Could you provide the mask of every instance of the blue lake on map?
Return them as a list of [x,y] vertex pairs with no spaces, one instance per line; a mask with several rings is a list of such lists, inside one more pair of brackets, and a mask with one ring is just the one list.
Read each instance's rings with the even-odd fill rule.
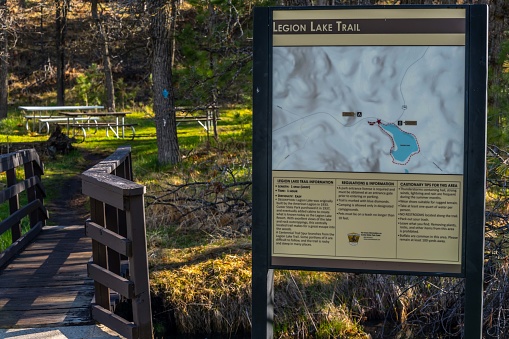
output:
[[419,151],[419,147],[416,139],[414,135],[410,133],[404,131],[394,124],[379,124],[379,126],[385,130],[391,137],[393,139],[394,145],[393,149],[391,149],[391,154],[395,161],[402,163],[406,163],[412,155]]

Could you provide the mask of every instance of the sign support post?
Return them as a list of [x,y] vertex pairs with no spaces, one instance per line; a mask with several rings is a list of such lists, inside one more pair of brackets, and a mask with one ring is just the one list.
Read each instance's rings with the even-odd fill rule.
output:
[[268,119],[270,101],[269,97],[270,89],[267,85],[269,81],[269,61],[267,57],[270,53],[269,46],[270,23],[269,18],[269,8],[255,8],[254,19],[254,26],[264,28],[255,31],[254,40],[254,59],[253,96],[253,110],[262,114],[253,114],[253,146],[253,158],[258,160],[253,161],[253,212],[252,249],[253,253],[252,268],[252,338],[273,338],[273,330],[274,301],[273,280],[273,270],[269,268],[269,256],[270,250],[267,231],[269,227],[270,201],[264,197],[269,186],[269,178],[266,172],[270,165],[269,157],[270,153],[269,131],[267,126],[270,126]]
[[[464,337],[473,339],[482,338],[483,302],[484,262],[485,192],[486,180],[485,176],[486,160],[486,135],[481,126],[486,126],[487,98],[487,39],[486,28],[488,24],[488,6],[473,6],[469,9],[471,13],[470,28],[470,44],[480,48],[470,48],[469,62],[471,66],[468,81],[471,85],[468,100],[468,115],[469,130],[477,135],[469,139],[468,152],[468,158],[479,159],[477,162],[471,161],[467,163],[466,168],[469,178],[470,186],[471,204],[466,206],[466,253],[464,309]],[[483,146],[472,144],[477,140],[484,140]]]

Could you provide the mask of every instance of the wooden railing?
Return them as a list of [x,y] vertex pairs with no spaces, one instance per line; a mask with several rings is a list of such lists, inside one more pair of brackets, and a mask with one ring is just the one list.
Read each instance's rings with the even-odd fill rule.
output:
[[[152,338],[152,322],[146,245],[144,199],[145,187],[132,181],[131,152],[130,147],[120,147],[113,154],[90,169],[82,173],[82,192],[90,197],[90,219],[86,221],[86,234],[92,238],[93,261],[88,263],[88,274],[95,282],[95,301],[92,305],[92,317],[99,322],[111,328],[127,338]],[[132,322],[129,316],[124,318],[114,313],[111,297],[115,292],[119,294],[122,300],[132,307]]]
[[[0,175],[2,176],[4,188],[0,193],[0,204],[9,204],[8,217],[2,217],[0,224],[0,236],[9,230],[11,231],[12,244],[2,252],[0,254],[0,267],[5,265],[31,241],[35,238],[45,224],[45,221],[48,217],[48,213],[43,204],[45,196],[44,188],[41,182],[41,176],[43,173],[43,167],[38,155],[34,149],[29,149],[2,155],[0,155]],[[28,216],[30,228],[25,234],[22,234],[22,220]],[[20,201],[23,192],[26,192],[26,203],[21,206]],[[18,180],[21,175],[23,180]],[[24,174],[20,175],[23,170]]]

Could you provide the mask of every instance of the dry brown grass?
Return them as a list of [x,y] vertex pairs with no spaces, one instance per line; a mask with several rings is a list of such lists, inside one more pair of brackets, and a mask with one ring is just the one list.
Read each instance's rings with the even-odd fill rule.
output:
[[[251,276],[251,255],[249,249],[239,250],[235,253],[229,253],[224,248],[216,257],[209,254],[190,257],[190,263],[181,263],[181,265],[173,265],[172,269],[157,270],[151,274],[151,280],[158,283],[152,285],[154,293],[163,299],[167,309],[171,310],[172,322],[179,333],[229,333],[248,332],[250,328],[250,320],[251,290],[250,286]],[[179,252],[173,251],[172,256],[178,256]],[[188,252],[183,254],[188,257]]]
[[[249,188],[244,192],[243,203],[230,209],[225,202],[225,197],[235,194],[216,187],[226,187],[235,180],[221,183],[216,174],[216,181],[194,185],[187,181],[180,185],[169,185],[171,195],[153,194],[152,202],[167,200],[167,204],[149,203],[151,226],[150,246],[151,280],[153,291],[164,303],[164,308],[159,311],[159,317],[166,316],[166,325],[183,333],[218,332],[231,334],[250,330],[251,286],[251,247],[250,233],[234,232],[244,225],[250,225]],[[293,271],[277,270],[275,274],[275,336],[279,338],[368,338],[367,331],[375,338],[454,338],[463,336],[464,296],[464,279],[455,278]],[[486,217],[485,279],[483,324],[485,337],[502,338],[509,332],[508,312],[509,308],[509,235],[508,195],[505,189],[491,183],[489,189]],[[497,179],[494,183],[505,182]]]
[[274,278],[275,296],[275,324],[276,332],[280,338],[368,338],[359,324],[360,317],[353,312],[344,301],[339,293],[342,285],[342,277],[337,274],[325,272],[277,271]]

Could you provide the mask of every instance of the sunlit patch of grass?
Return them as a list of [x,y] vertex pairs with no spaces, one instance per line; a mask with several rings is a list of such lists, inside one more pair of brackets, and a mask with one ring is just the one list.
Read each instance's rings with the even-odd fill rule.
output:
[[[251,305],[251,247],[248,238],[242,241],[224,240],[207,244],[193,244],[192,241],[182,247],[173,240],[175,233],[171,232],[164,241],[153,247],[149,253],[151,265],[151,285],[153,293],[165,303],[167,322],[171,322],[180,333],[233,333],[246,331],[250,329],[249,321]],[[337,274],[324,272],[276,271],[275,282],[275,337],[282,338],[368,338],[359,324],[359,317],[354,316],[345,303],[340,301],[343,296],[339,293],[344,283],[339,281]],[[193,236],[201,239],[208,238],[194,231]]]
[[21,116],[11,114],[6,118],[0,120],[0,133],[7,135],[27,135],[28,131],[26,130],[24,118]]
[[238,239],[218,237],[200,230],[186,229],[174,225],[169,226],[147,229],[147,239],[150,256],[150,265],[156,270],[165,267],[169,267],[188,262],[196,261],[199,257],[209,257],[223,250],[236,251],[237,249],[241,251],[251,248],[251,241],[249,237],[240,238]]
[[338,274],[326,272],[289,271],[276,271],[274,280],[275,296],[275,331],[278,338],[368,338],[359,324],[359,317],[354,316],[342,299],[343,297],[339,292],[345,281],[339,278]]
[[350,312],[344,304],[338,305],[331,303],[326,303],[321,310],[322,317],[317,325],[316,338],[361,338],[366,339],[370,338],[362,329],[362,327],[355,321]]
[[160,296],[166,304],[166,308],[172,311],[167,316],[172,317],[179,333],[236,333],[249,331],[250,327],[249,317],[251,301],[251,255],[250,250],[233,254],[225,252],[213,257],[204,257],[188,264],[184,263],[170,270],[160,270],[151,273],[151,286],[154,294]]
[[[219,180],[223,182],[229,182],[247,180],[251,180],[252,171],[251,164],[251,156],[250,143],[239,141],[232,137],[230,137],[207,143],[195,144],[193,148],[184,154],[180,163],[172,166],[160,167],[158,173],[150,172],[158,176],[156,181],[159,186],[161,179],[161,174],[166,177],[166,180],[174,184],[181,184],[186,182],[199,181],[210,181]],[[156,154],[138,156],[138,160],[142,160],[150,164],[153,168],[157,167],[157,161]]]
[[[0,252],[1,252],[8,248],[12,243],[12,234],[11,230],[8,230],[2,234],[0,234]],[[21,230],[21,235],[23,235],[30,230],[30,222],[28,217],[26,217],[21,220],[20,224]],[[8,215],[4,213],[6,212],[0,210],[0,215]]]
[[32,131],[28,131],[25,126],[25,121],[23,116],[14,113],[10,113],[7,118],[0,120],[0,153],[5,154],[11,152],[11,144],[21,142],[30,144],[31,143],[40,142],[46,140],[47,136],[43,134],[33,133]]

